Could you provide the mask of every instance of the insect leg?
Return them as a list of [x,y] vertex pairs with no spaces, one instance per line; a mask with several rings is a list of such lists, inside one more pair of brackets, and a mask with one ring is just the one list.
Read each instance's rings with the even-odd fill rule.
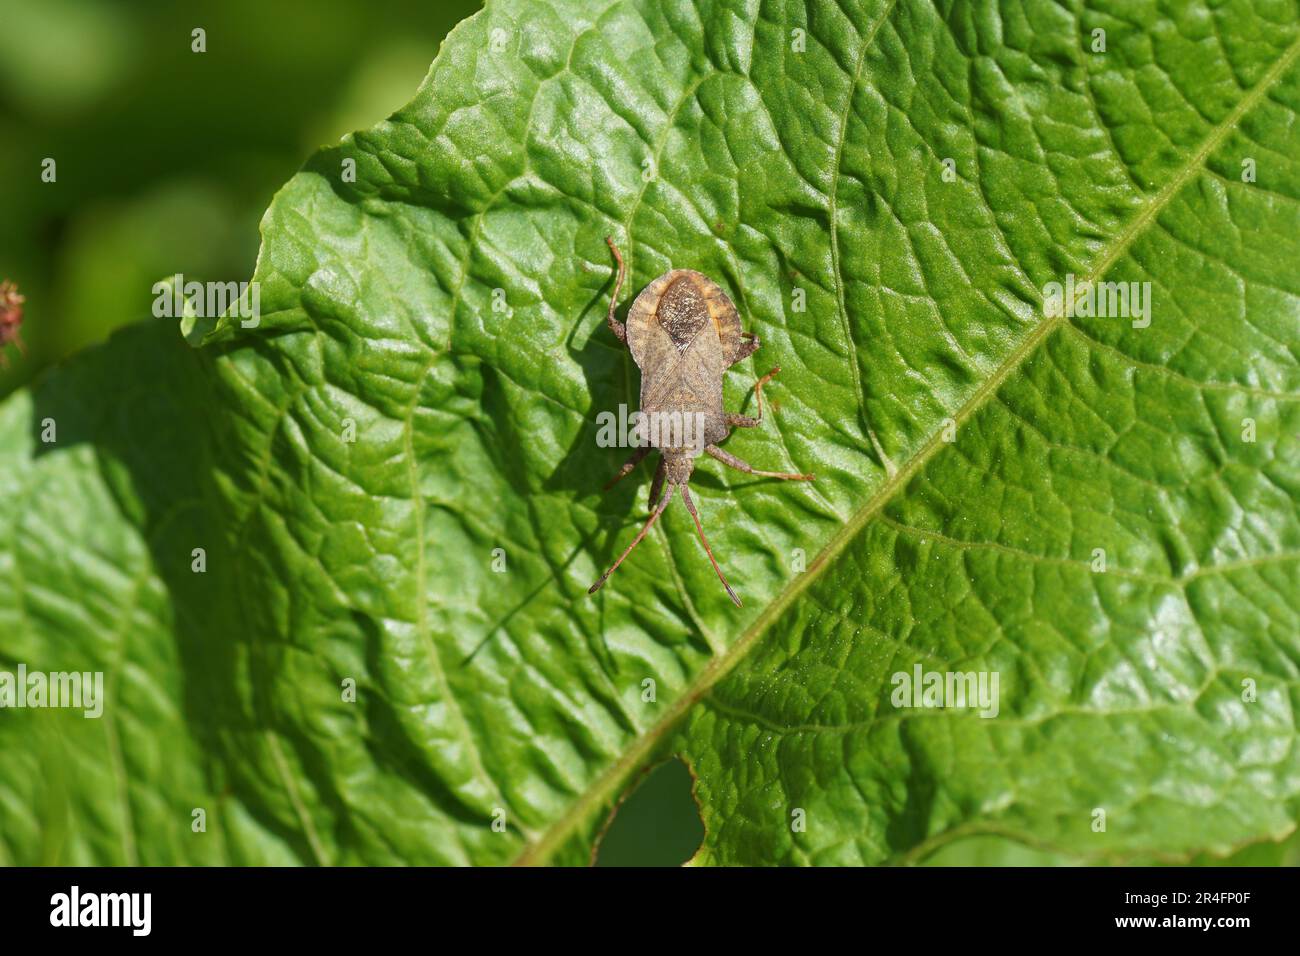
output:
[[785,473],[763,471],[757,470],[743,460],[714,445],[705,445],[704,451],[711,456],[727,465],[744,473],[762,477],[767,477],[788,480],[814,480],[815,476],[811,474]]
[[755,427],[761,423],[763,415],[762,390],[763,386],[781,371],[779,365],[756,381],[754,391],[758,406],[758,413],[757,418],[735,413],[726,413],[724,417],[727,425],[731,427]]
[[636,448],[622,466],[616,475],[603,486],[602,491],[607,490],[624,477],[632,472],[639,463],[653,450],[653,446],[645,445]]
[[650,487],[648,506],[652,510],[655,502],[658,498],[666,475],[666,460],[661,456]]
[[615,311],[619,293],[625,277],[626,269],[622,256],[611,237],[607,236],[606,241],[617,262],[617,273],[609,307],[607,315],[607,323],[612,332],[620,342],[626,344],[626,330],[624,324],[618,321],[615,316]]
[[742,603],[727,581],[712,552],[709,544],[704,534],[701,522],[692,499],[685,484],[679,486],[683,500],[696,525],[700,539],[715,570],[731,599],[737,607],[741,607]]
[[741,336],[744,341],[738,346],[735,354],[730,364],[735,365],[752,354],[760,347],[761,343],[760,339],[753,333],[747,332],[742,332]]
[[645,536],[660,516],[670,500],[672,492],[672,486],[670,486],[642,529],[628,547],[609,569],[590,587],[588,593],[592,594],[599,590],[610,576]]

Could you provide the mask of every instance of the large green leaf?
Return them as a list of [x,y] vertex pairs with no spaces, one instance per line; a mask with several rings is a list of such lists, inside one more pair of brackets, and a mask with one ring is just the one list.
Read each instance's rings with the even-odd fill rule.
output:
[[[388,121],[316,156],[276,197],[263,223],[260,327],[199,321],[190,352],[167,322],[134,328],[0,407],[0,664],[107,673],[108,703],[99,721],[65,711],[4,711],[0,725],[0,859],[9,862],[586,862],[609,810],[642,766],[675,751],[692,765],[707,836],[696,862],[904,862],[985,838],[1079,860],[1186,859],[1286,837],[1300,815],[1296,709],[1300,702],[1300,229],[1300,28],[1294,4],[982,4],[499,0],[451,34],[414,102]],[[753,481],[706,460],[693,481],[715,549],[747,605],[732,608],[678,508],[594,599],[584,593],[644,516],[644,479],[597,492],[623,454],[597,446],[597,413],[636,401],[637,371],[602,323],[611,274],[605,234],[624,244],[635,290],[669,267],[699,268],[729,290],[763,350],[726,377],[728,407],[740,408],[755,373],[780,363],[767,422],[726,445],[758,467],[815,471],[814,486]],[[892,706],[893,674],[924,670],[998,673],[999,715]],[[1151,284],[1150,323],[1046,312],[1043,290],[1070,277]]]

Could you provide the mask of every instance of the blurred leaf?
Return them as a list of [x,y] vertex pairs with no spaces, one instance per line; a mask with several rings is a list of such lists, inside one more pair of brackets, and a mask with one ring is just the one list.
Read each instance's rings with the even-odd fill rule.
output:
[[[610,809],[640,768],[676,751],[692,765],[707,835],[695,863],[912,863],[960,840],[988,834],[1080,861],[1179,860],[1287,837],[1300,813],[1295,707],[1300,700],[1300,391],[1296,206],[1300,196],[1300,33],[1292,6],[1068,7],[1033,2],[1010,11],[902,4],[499,1],[452,33],[415,100],[388,121],[318,154],[276,197],[263,222],[259,328],[224,319],[192,356],[162,324],[135,329],[0,408],[0,527],[12,542],[0,563],[0,660],[47,669],[105,669],[111,689],[103,720],[26,710],[0,722],[0,848],[9,861],[584,863]],[[782,365],[763,428],[736,434],[726,447],[759,467],[816,471],[815,486],[757,482],[706,461],[695,475],[704,521],[746,608],[731,607],[678,508],[594,600],[584,591],[641,524],[643,488],[596,492],[623,456],[596,446],[596,413],[635,402],[637,372],[602,323],[610,275],[605,234],[625,244],[634,291],[671,266],[700,269],[728,289],[764,349],[726,377],[726,405],[739,409],[756,372]],[[1151,321],[1044,314],[1044,289],[1067,278],[1151,283]],[[897,673],[997,673],[997,714],[893,706]],[[206,834],[190,832],[193,807],[208,808]],[[57,446],[39,442],[44,419],[59,423]],[[1258,160],[1258,182],[1242,182],[1242,158]],[[206,548],[207,572],[191,572],[192,548]]]

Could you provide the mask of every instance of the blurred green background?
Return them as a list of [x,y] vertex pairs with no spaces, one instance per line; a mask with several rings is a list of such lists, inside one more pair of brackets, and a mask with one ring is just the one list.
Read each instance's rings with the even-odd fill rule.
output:
[[[46,367],[122,326],[151,316],[153,282],[177,272],[198,280],[243,281],[251,277],[259,245],[258,222],[274,193],[317,148],[386,117],[412,97],[448,30],[482,5],[474,0],[170,0],[0,0],[0,279],[13,279],[27,298],[23,331],[28,357],[8,348],[8,369],[0,369],[0,397],[23,384]],[[46,156],[57,162],[57,183],[42,183],[39,172]],[[205,29],[207,53],[191,52],[191,30]]]

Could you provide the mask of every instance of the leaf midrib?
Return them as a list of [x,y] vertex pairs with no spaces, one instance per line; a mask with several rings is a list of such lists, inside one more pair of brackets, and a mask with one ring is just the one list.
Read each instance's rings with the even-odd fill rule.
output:
[[[567,812],[555,820],[536,842],[528,844],[515,860],[515,865],[542,864],[584,818],[619,786],[630,773],[722,677],[731,671],[747,654],[776,619],[816,580],[827,566],[891,499],[945,445],[940,428],[849,518],[802,574],[794,578],[723,655],[711,658],[657,723],[634,741],[621,756],[578,797]],[[1109,246],[1084,282],[1097,282],[1132,245],[1148,225],[1201,168],[1208,157],[1300,55],[1299,37],[1211,132],[1182,168],[1142,209]],[[1065,323],[1069,309],[1059,315],[1043,319],[952,417],[958,427],[972,416],[1053,330]]]

